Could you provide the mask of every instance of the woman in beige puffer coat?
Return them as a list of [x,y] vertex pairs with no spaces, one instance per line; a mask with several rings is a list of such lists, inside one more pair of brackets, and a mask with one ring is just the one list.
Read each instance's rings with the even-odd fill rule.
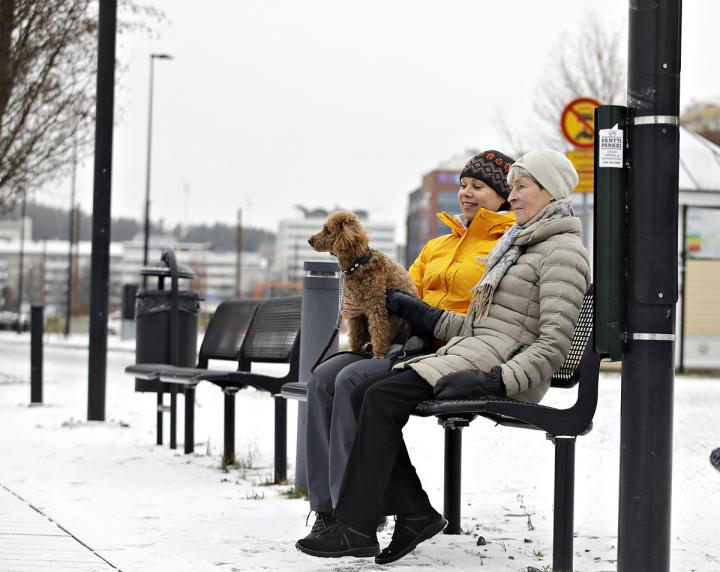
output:
[[[434,354],[397,364],[396,369],[410,367],[434,387],[442,377],[466,370],[477,370],[481,373],[494,370],[504,385],[500,393],[524,401],[539,402],[549,388],[551,376],[560,366],[568,353],[584,295],[590,280],[588,254],[581,241],[581,222],[574,215],[568,194],[578,179],[570,161],[556,151],[543,150],[530,153],[518,160],[507,177],[514,189],[509,198],[519,223],[509,231],[490,255],[484,279],[476,286],[474,301],[466,316],[449,312],[435,313],[434,336],[448,342]],[[473,387],[472,380],[465,373],[463,383],[457,375],[451,375],[435,391],[435,397],[460,397],[488,394],[480,387]],[[546,204],[527,205],[528,197],[543,197],[530,191],[532,186],[547,190]],[[482,282],[491,282],[493,271],[497,274],[494,287]]]
[[590,273],[587,253],[580,239],[580,220],[569,214],[570,198],[550,203],[518,233],[515,243],[523,249],[517,261],[509,267],[496,289],[485,316],[472,307],[467,316],[448,312],[440,316],[434,328],[434,337],[448,342],[434,354],[400,364],[395,367],[411,367],[433,387],[440,378],[453,372],[470,369],[488,371],[499,364],[507,395],[524,401],[539,402],[549,387],[551,376],[560,366],[568,353],[585,291],[589,283]]

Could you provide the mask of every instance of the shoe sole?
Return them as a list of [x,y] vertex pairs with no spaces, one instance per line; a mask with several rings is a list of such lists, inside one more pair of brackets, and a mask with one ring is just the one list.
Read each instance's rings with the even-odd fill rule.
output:
[[344,551],[330,552],[323,552],[303,547],[298,543],[294,546],[300,551],[306,554],[317,557],[326,558],[338,558],[347,556],[360,558],[361,557],[370,557],[377,556],[380,551],[379,544],[372,546],[353,549],[349,549]]
[[403,557],[416,548],[418,544],[434,536],[443,530],[447,526],[448,522],[445,518],[439,518],[441,519],[429,525],[419,533],[407,547],[401,551],[391,556],[385,558],[376,556],[375,563],[380,565],[392,563]]
[[711,452],[710,458],[710,462],[713,467],[717,470],[720,471],[720,448],[717,448]]

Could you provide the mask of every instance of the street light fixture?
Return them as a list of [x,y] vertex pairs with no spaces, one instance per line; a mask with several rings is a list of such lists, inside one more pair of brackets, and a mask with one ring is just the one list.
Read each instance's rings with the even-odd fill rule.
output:
[[[150,70],[149,93],[147,135],[146,174],[145,205],[144,234],[143,266],[148,266],[148,260],[149,238],[150,228],[150,191],[151,169],[152,131],[153,97],[154,69],[154,63],[155,59],[168,60],[174,59],[171,55],[164,53],[154,53],[150,55]],[[143,276],[143,288],[147,288],[147,276]]]

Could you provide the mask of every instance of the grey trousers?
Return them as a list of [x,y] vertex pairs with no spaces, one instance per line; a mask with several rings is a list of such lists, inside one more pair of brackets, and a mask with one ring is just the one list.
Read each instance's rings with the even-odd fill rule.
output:
[[332,511],[337,503],[345,469],[355,436],[356,424],[350,396],[355,386],[360,382],[372,376],[388,371],[392,365],[390,359],[375,360],[363,355],[346,353],[333,356],[318,366],[308,381],[307,390],[306,455],[308,493],[311,509],[320,512]]

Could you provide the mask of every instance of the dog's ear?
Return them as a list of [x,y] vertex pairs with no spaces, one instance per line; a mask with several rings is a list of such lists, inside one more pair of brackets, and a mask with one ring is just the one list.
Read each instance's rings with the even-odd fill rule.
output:
[[357,219],[353,216],[344,217],[342,221],[338,221],[341,225],[333,246],[333,251],[337,253],[357,254],[358,256],[362,254],[367,250],[368,244],[368,239],[367,235]]

